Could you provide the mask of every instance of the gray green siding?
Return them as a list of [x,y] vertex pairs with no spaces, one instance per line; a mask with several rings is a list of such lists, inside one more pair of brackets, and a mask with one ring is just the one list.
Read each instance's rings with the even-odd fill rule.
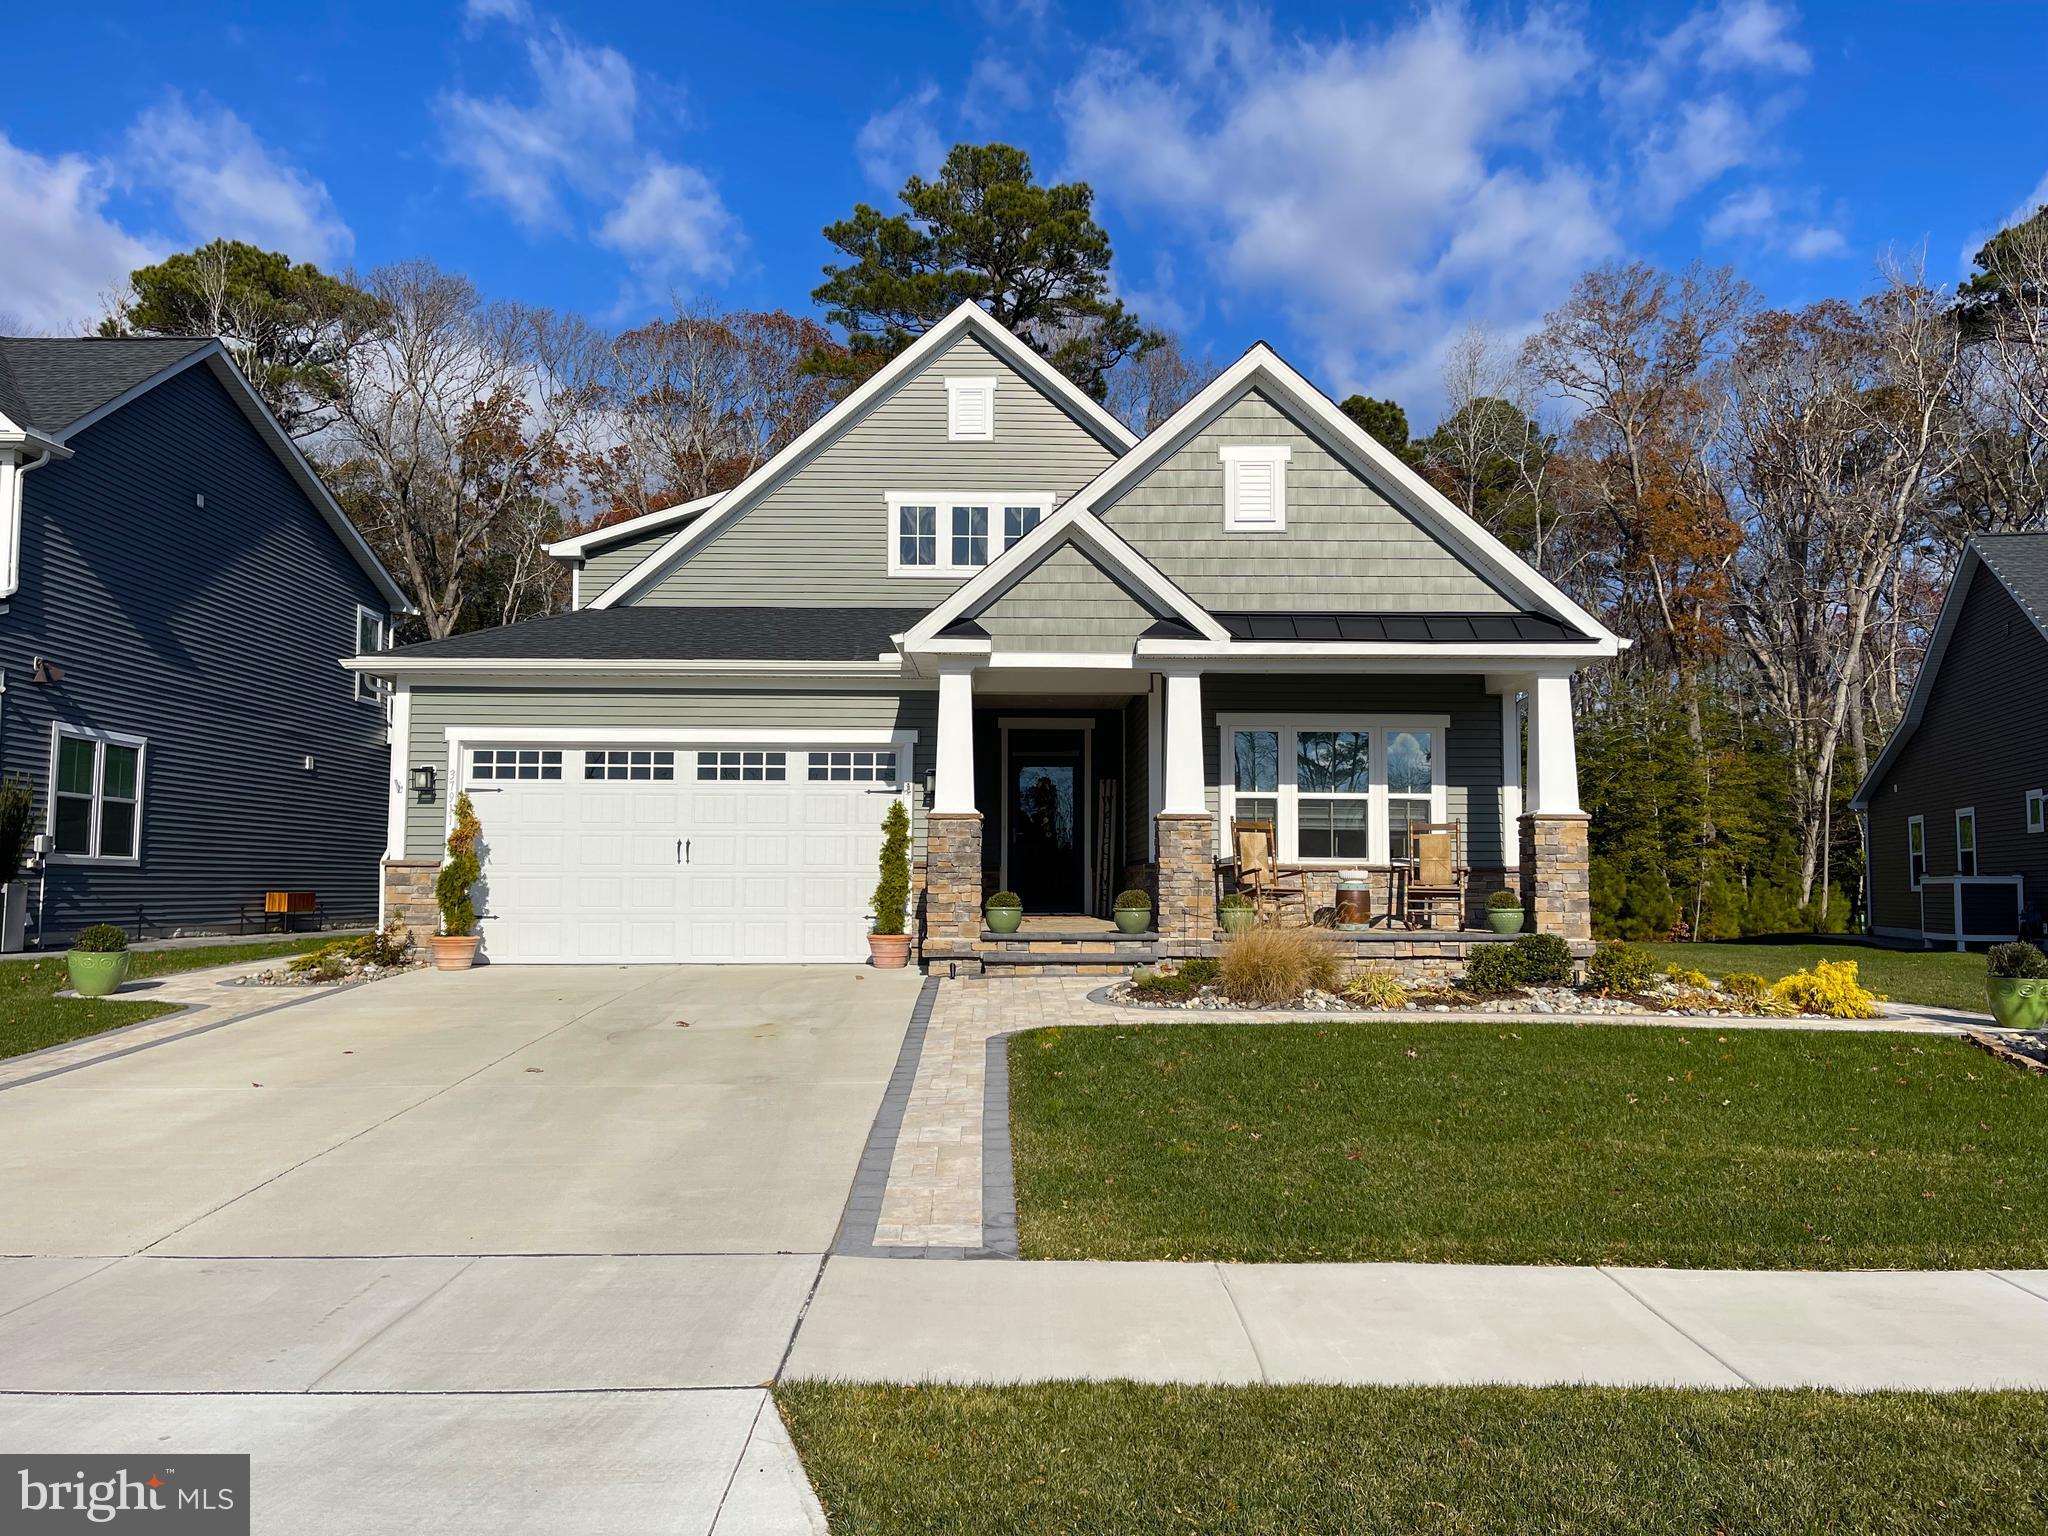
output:
[[[631,601],[675,605],[908,606],[937,604],[959,583],[942,577],[889,577],[886,493],[895,490],[1042,492],[1061,502],[1111,462],[1113,452],[1029,381],[972,335],[962,336],[877,404],[820,453],[795,469],[761,499]],[[995,437],[991,442],[948,441],[946,378],[997,376]]]
[[[936,734],[936,693],[930,690],[844,691],[754,689],[616,688],[580,684],[556,687],[415,686],[411,694],[410,765],[434,765],[440,785],[448,784],[447,730],[455,726],[465,731],[504,728],[510,741],[525,727],[731,729],[736,739],[782,729],[884,728],[918,733],[909,775],[919,783],[930,761]],[[407,855],[426,858],[442,852],[446,821],[446,796],[438,792],[431,802],[408,801]],[[923,849],[922,795],[912,795],[917,856]]]
[[1475,867],[1497,867],[1503,863],[1501,709],[1499,695],[1486,693],[1482,677],[1465,675],[1411,676],[1213,674],[1203,679],[1205,780],[1210,814],[1219,814],[1220,756],[1217,716],[1241,714],[1412,714],[1449,716],[1446,749],[1446,814],[1460,823],[1468,862]]
[[[1105,520],[1196,601],[1212,609],[1258,611],[1512,611],[1515,605],[1321,445],[1263,394],[1253,390],[1237,400],[1102,512]],[[1286,528],[1273,534],[1224,531],[1224,475],[1218,449],[1229,444],[1285,444],[1292,450],[1285,472]]]
[[591,552],[584,561],[578,583],[578,601],[580,606],[589,606],[611,586],[677,533],[679,528],[673,525],[611,544]]
[[1064,543],[973,616],[1000,650],[1055,652],[1116,652],[1128,655],[1137,638],[1159,617],[1130,593],[1082,549],[1071,541]]

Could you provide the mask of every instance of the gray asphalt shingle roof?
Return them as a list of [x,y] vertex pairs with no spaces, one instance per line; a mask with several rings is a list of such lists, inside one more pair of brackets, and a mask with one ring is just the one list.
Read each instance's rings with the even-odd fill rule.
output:
[[891,649],[890,637],[913,626],[928,610],[917,608],[673,607],[633,606],[605,610],[585,609],[397,649],[395,657],[494,660],[546,659],[603,661],[712,660],[873,660]]
[[0,411],[20,425],[49,434],[60,433],[73,423],[198,350],[212,344],[212,337],[44,338],[0,337]]
[[2048,532],[1975,536],[1971,541],[1981,559],[2038,626],[2048,632]]

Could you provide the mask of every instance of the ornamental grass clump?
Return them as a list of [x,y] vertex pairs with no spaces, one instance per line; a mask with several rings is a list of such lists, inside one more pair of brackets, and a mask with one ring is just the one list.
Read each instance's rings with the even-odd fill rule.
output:
[[1409,999],[1409,990],[1390,966],[1376,963],[1365,966],[1346,984],[1343,994],[1347,1000],[1375,1010],[1392,1010],[1402,1008]]
[[1771,999],[1799,1013],[1839,1019],[1868,1019],[1882,1016],[1878,1005],[1884,998],[1861,985],[1857,978],[1857,965],[1855,961],[1819,962],[1811,971],[1794,972],[1771,985]]
[[1300,1001],[1311,989],[1334,993],[1340,981],[1340,964],[1336,947],[1323,930],[1312,928],[1257,927],[1227,937],[1220,954],[1217,987],[1231,1002],[1250,1007],[1277,1007]]

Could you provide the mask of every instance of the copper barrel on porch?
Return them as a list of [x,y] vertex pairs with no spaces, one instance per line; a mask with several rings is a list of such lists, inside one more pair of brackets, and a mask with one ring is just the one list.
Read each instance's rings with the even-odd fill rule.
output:
[[1370,913],[1369,879],[1366,870],[1347,870],[1342,872],[1336,886],[1335,921],[1339,929],[1364,929],[1369,925]]

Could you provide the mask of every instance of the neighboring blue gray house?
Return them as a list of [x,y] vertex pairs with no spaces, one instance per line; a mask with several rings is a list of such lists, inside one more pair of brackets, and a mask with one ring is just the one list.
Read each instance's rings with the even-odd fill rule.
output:
[[372,921],[379,907],[377,859],[386,837],[388,701],[380,684],[341,669],[340,660],[383,645],[404,596],[216,340],[183,338],[0,339],[0,771],[33,781],[36,830],[49,838],[46,865],[29,883],[28,935],[51,944],[97,920],[154,933],[228,928],[267,890],[315,891],[329,918]]

